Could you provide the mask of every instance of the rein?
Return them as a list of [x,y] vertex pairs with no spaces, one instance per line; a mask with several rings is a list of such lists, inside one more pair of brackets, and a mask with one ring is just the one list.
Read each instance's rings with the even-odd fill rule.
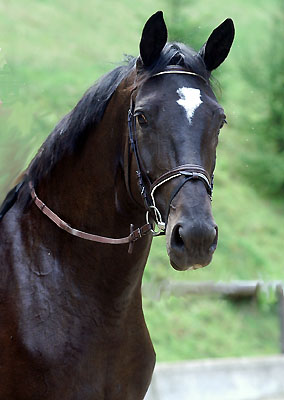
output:
[[[134,109],[135,107],[131,97],[131,104],[128,113],[128,125],[130,146],[135,158],[137,168],[136,173],[140,189],[140,193],[144,201],[146,208],[146,224],[141,227],[134,230],[133,224],[130,224],[130,234],[122,238],[111,238],[89,233],[73,228],[49,208],[43,201],[39,199],[31,182],[29,181],[30,193],[34,203],[39,209],[44,214],[61,229],[72,235],[83,239],[100,243],[111,244],[129,244],[128,253],[131,254],[133,250],[134,242],[142,237],[151,233],[154,237],[165,233],[170,205],[174,198],[186,182],[190,180],[201,180],[205,186],[210,199],[212,199],[213,183],[213,175],[211,179],[207,172],[203,167],[193,164],[187,164],[179,166],[163,174],[152,183],[147,175],[142,170],[140,161],[136,136],[136,119]],[[166,216],[166,222],[163,221],[161,213],[156,205],[154,195],[156,190],[162,185],[175,178],[184,176],[184,179],[174,191],[171,195]],[[175,66],[170,66],[165,70],[151,76],[152,77],[174,73],[191,75],[200,78],[207,83],[204,77],[198,74],[184,70]],[[154,220],[159,230],[155,232],[155,227],[149,221],[150,213],[153,214]],[[150,193],[148,193],[144,181],[144,176],[148,181],[150,189]]]
[[152,228],[152,225],[148,223],[144,225],[140,228],[133,230],[133,224],[130,225],[130,234],[126,237],[115,239],[117,238],[110,238],[89,233],[72,228],[68,223],[63,220],[48,207],[43,201],[39,199],[31,182],[29,182],[29,186],[31,190],[31,196],[35,204],[40,210],[44,214],[53,222],[60,228],[72,235],[86,240],[102,243],[109,244],[129,244],[128,252],[131,254],[132,252],[134,242],[145,235],[151,232]]

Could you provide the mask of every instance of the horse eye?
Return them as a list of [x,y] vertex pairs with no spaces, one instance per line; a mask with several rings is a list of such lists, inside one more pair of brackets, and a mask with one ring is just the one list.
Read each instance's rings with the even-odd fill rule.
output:
[[148,122],[147,119],[143,113],[138,113],[136,117],[138,122],[140,126],[147,125]]

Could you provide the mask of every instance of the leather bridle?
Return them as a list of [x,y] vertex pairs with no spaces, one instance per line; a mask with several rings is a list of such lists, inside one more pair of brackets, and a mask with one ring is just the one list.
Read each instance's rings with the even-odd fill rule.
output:
[[[110,238],[81,231],[74,228],[64,221],[39,199],[31,182],[28,183],[31,191],[31,196],[36,206],[52,221],[60,228],[75,236],[83,239],[101,243],[114,244],[129,244],[128,252],[132,253],[134,242],[140,238],[150,233],[155,236],[165,233],[170,206],[174,198],[186,182],[190,180],[199,180],[203,182],[208,194],[212,199],[213,183],[213,176],[210,178],[209,174],[202,166],[193,164],[187,164],[175,167],[171,170],[164,173],[152,183],[148,175],[143,171],[139,155],[136,131],[136,125],[135,106],[131,96],[130,108],[128,112],[128,128],[130,147],[136,162],[136,173],[141,195],[144,201],[146,209],[146,224],[134,231],[132,223],[130,226],[130,234],[122,238]],[[163,221],[161,213],[156,205],[155,198],[155,193],[157,189],[171,180],[182,176],[183,179],[171,194],[165,221]],[[187,74],[198,77],[207,83],[204,77],[198,74],[179,68],[170,66],[163,71],[151,76],[151,78],[165,74]],[[145,178],[148,182],[149,192],[144,182]],[[155,224],[157,225],[159,231],[155,231]],[[150,215],[154,222],[149,221]]]
[[[147,173],[143,170],[139,152],[136,131],[136,124],[135,105],[131,96],[130,107],[128,114],[128,127],[130,146],[136,162],[136,173],[141,196],[142,196],[147,211],[146,214],[146,220],[149,224],[149,215],[151,214],[158,228],[158,232],[152,229],[152,235],[157,236],[165,233],[170,206],[174,198],[186,182],[190,180],[201,180],[204,184],[211,200],[212,200],[213,184],[214,179],[213,174],[211,178],[206,170],[202,166],[194,164],[186,164],[176,167],[171,170],[166,172],[163,174],[152,183]],[[154,195],[156,190],[161,186],[171,180],[182,176],[184,178],[171,194],[165,216],[166,218],[164,223],[161,212],[157,208]],[[204,77],[198,74],[183,69],[177,66],[168,66],[165,70],[151,76],[151,78],[165,74],[186,74],[198,77],[207,83]],[[147,181],[147,185],[145,184],[145,180]],[[128,189],[130,186],[128,183]],[[150,188],[147,190],[147,186]]]

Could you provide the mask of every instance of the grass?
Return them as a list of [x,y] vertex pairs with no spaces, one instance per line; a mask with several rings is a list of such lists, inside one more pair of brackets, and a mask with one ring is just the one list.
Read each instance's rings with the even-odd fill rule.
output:
[[182,296],[184,297],[165,297],[160,300],[158,306],[156,299],[144,298],[144,306],[148,325],[157,355],[158,361],[169,361],[205,358],[230,357],[264,355],[278,353],[280,346],[280,339],[277,318],[277,310],[275,304],[262,310],[256,301],[231,302],[222,298],[206,297]]
[[[0,1],[0,98],[2,102],[0,109],[0,164],[1,168],[0,187],[2,200],[13,179],[27,164],[43,141],[61,117],[70,110],[90,85],[103,73],[113,68],[122,58],[124,53],[136,55],[142,27],[146,19],[158,9],[164,9],[167,25],[174,26],[174,0],[164,0],[136,2],[125,0],[119,2],[92,0],[25,0],[25,5],[21,0]],[[276,3],[262,0],[216,1],[206,0],[199,2],[181,0],[179,4],[183,7],[182,26],[188,26],[188,42],[191,43],[191,26],[194,44],[200,47],[215,26],[230,15],[236,23],[236,39],[231,54],[226,62],[215,75],[221,83],[222,91],[217,90],[220,100],[226,111],[229,124],[220,135],[213,204],[214,215],[220,230],[218,249],[210,266],[199,271],[180,273],[173,270],[169,265],[163,237],[155,239],[144,276],[145,282],[152,282],[157,288],[166,279],[190,280],[194,281],[205,280],[260,279],[265,280],[284,279],[283,257],[284,217],[282,201],[262,196],[243,176],[245,154],[254,149],[255,128],[260,116],[265,114],[265,99],[250,86],[245,78],[254,72],[260,82],[266,78],[260,62],[262,52],[268,41],[268,33]],[[163,296],[160,300],[155,292],[152,297],[144,296],[144,307],[146,318],[159,360],[172,360],[192,358],[266,354],[278,352],[279,332],[276,305],[268,300],[239,303],[233,303],[222,298],[198,297],[177,298]]]

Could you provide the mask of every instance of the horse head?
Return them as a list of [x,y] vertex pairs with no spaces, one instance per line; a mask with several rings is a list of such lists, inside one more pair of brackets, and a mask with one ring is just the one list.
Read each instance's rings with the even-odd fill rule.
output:
[[140,190],[144,196],[148,213],[166,235],[167,249],[171,264],[177,270],[195,269],[209,264],[217,245],[218,229],[213,217],[211,207],[211,198],[219,132],[226,121],[224,110],[218,102],[210,85],[210,72],[217,68],[228,55],[234,36],[234,28],[232,20],[228,19],[215,29],[198,53],[181,43],[167,43],[167,31],[162,12],[157,12],[147,22],[143,30],[140,46],[140,55],[136,63],[136,78],[130,106],[130,139],[136,159],[134,163],[140,183]]

